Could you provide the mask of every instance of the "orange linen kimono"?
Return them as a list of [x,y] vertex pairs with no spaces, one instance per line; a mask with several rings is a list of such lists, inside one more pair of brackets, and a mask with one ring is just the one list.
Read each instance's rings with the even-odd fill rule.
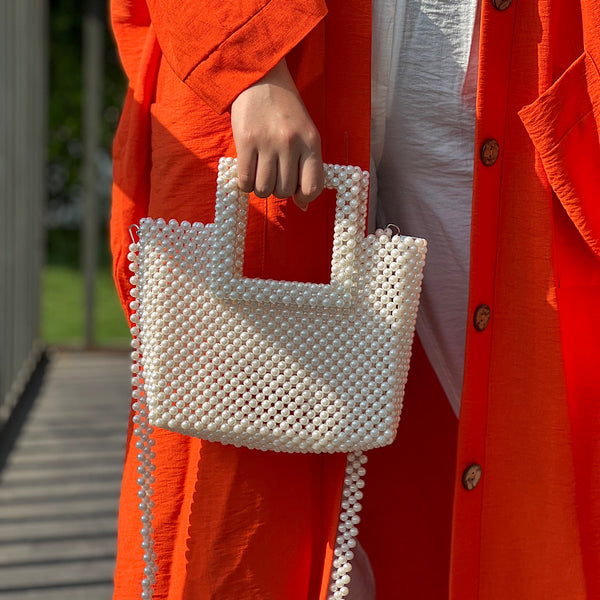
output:
[[[472,228],[470,293],[464,387],[459,426],[420,346],[416,344],[397,441],[390,447],[370,452],[359,538],[369,555],[376,575],[378,599],[531,600],[600,598],[600,172],[600,8],[591,0],[482,0],[482,11]],[[306,104],[322,135],[324,161],[369,165],[370,2],[350,0],[282,0],[112,0],[113,24],[130,87],[115,145],[112,239],[117,287],[128,311],[127,229],[142,216],[211,221],[217,157],[235,153],[227,110],[232,100],[285,55]],[[344,464],[344,456],[300,456],[244,450],[157,431],[156,542],[159,570],[155,598],[162,600],[313,600],[325,598],[338,512]],[[289,201],[251,199],[245,266],[246,275],[327,282],[334,203],[326,193],[304,214]],[[120,514],[115,600],[139,599],[143,566],[136,492],[136,451],[130,438],[126,456]],[[463,483],[463,473],[476,471],[479,465],[482,477]],[[487,305],[491,318],[474,320]]]

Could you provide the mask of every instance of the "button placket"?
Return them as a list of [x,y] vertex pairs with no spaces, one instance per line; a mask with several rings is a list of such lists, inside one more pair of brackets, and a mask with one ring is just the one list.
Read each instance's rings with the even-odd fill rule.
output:
[[451,598],[479,598],[481,549],[482,545],[481,527],[484,501],[482,474],[486,464],[486,457],[490,362],[492,352],[491,319],[491,307],[495,307],[497,247],[501,205],[503,147],[506,122],[513,36],[515,23],[515,11],[507,10],[512,3],[508,0],[486,0],[482,5],[482,11],[477,114],[472,222],[469,314],[465,366],[465,375],[459,428],[456,482],[458,488],[454,511],[454,534],[452,550],[459,559],[452,562],[451,585]]

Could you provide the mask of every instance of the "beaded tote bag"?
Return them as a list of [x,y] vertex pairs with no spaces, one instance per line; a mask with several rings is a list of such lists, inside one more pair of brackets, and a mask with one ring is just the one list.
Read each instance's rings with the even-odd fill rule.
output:
[[147,567],[142,594],[151,595],[155,569],[152,546],[152,429],[158,427],[208,440],[256,449],[286,452],[349,452],[330,598],[342,598],[346,595],[363,485],[365,450],[390,444],[396,435],[409,363],[426,250],[425,240],[393,234],[389,228],[364,236],[369,180],[368,174],[355,167],[324,165],[326,187],[337,191],[330,285],[246,278],[242,276],[248,197],[238,190],[235,159],[220,159],[214,224],[142,219],[137,229],[138,240],[130,248],[132,292],[134,416],[140,454],[140,494]]

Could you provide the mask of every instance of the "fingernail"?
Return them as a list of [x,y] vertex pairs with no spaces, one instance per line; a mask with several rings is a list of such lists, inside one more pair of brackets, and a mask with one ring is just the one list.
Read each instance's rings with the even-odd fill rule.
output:
[[306,204],[302,203],[297,203],[296,201],[296,206],[305,213],[308,209],[309,204],[307,202]]

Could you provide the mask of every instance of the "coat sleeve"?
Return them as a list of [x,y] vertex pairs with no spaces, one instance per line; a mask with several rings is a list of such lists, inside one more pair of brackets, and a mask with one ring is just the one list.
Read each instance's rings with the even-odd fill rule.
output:
[[272,68],[314,28],[328,11],[323,0],[149,0],[147,3],[155,32],[165,59],[177,76],[197,94],[216,112],[223,113],[239,93],[254,83]]

